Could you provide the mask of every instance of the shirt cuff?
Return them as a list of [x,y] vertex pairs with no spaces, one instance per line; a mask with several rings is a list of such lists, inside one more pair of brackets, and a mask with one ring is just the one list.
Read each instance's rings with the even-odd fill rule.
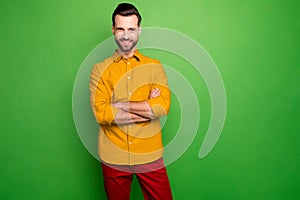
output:
[[147,101],[150,106],[155,117],[158,117],[167,115],[168,109],[167,109],[162,105],[161,100],[160,98],[152,98],[154,99],[150,99]]

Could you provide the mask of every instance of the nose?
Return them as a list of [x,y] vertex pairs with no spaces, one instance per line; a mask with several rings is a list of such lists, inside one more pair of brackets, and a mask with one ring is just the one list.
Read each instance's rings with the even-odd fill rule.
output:
[[124,32],[124,36],[122,36],[126,39],[130,38],[129,37],[129,35],[128,30],[125,30]]

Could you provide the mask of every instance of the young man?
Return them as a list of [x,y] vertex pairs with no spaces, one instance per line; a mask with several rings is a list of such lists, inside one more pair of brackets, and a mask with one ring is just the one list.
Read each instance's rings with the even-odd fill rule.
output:
[[112,16],[112,32],[116,41],[118,48],[112,56],[97,64],[93,68],[90,77],[91,104],[96,119],[100,126],[98,146],[104,180],[105,189],[108,199],[117,200],[125,200],[130,199],[130,192],[133,175],[136,176],[141,187],[145,199],[166,200],[172,199],[172,195],[166,169],[162,158],[163,152],[162,135],[159,117],[167,115],[170,105],[170,91],[167,84],[167,80],[165,72],[159,61],[140,54],[136,47],[141,30],[141,17],[138,11],[132,4],[122,3],[117,6]]

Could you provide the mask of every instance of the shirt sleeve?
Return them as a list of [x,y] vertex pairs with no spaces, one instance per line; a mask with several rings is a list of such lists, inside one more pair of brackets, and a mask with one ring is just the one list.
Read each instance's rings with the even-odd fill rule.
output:
[[110,125],[114,119],[114,114],[118,112],[118,108],[111,106],[111,102],[112,90],[108,82],[103,74],[105,72],[97,65],[95,65],[92,70],[91,74],[90,75],[90,81],[89,85],[90,91],[90,100],[92,109],[97,122],[100,124],[106,124]]
[[153,78],[154,80],[152,85],[152,89],[157,88],[159,88],[161,92],[160,96],[148,100],[148,102],[151,108],[154,115],[154,117],[159,117],[167,115],[169,111],[170,107],[170,90],[168,84],[167,77],[164,69],[162,65],[159,63],[160,64],[155,64],[155,69],[153,74],[154,74]]

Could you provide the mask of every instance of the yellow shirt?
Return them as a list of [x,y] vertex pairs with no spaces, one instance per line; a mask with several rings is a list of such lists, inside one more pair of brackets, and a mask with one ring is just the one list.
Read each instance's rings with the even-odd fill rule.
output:
[[[113,164],[126,165],[145,164],[156,160],[162,157],[163,153],[162,135],[159,117],[167,115],[170,105],[170,91],[167,84],[167,78],[162,65],[156,60],[145,56],[136,51],[134,55],[127,59],[121,56],[117,53],[94,66],[90,75],[90,84],[91,104],[96,120],[100,125],[98,145],[100,159],[105,162]],[[112,103],[118,102],[139,101],[146,101],[148,102],[154,114],[157,118],[147,122],[135,123],[124,125],[115,125],[111,123],[114,119],[114,115],[118,112],[118,108],[112,107]],[[150,91],[155,88],[159,88],[161,92],[160,96],[150,99],[149,98]]]

